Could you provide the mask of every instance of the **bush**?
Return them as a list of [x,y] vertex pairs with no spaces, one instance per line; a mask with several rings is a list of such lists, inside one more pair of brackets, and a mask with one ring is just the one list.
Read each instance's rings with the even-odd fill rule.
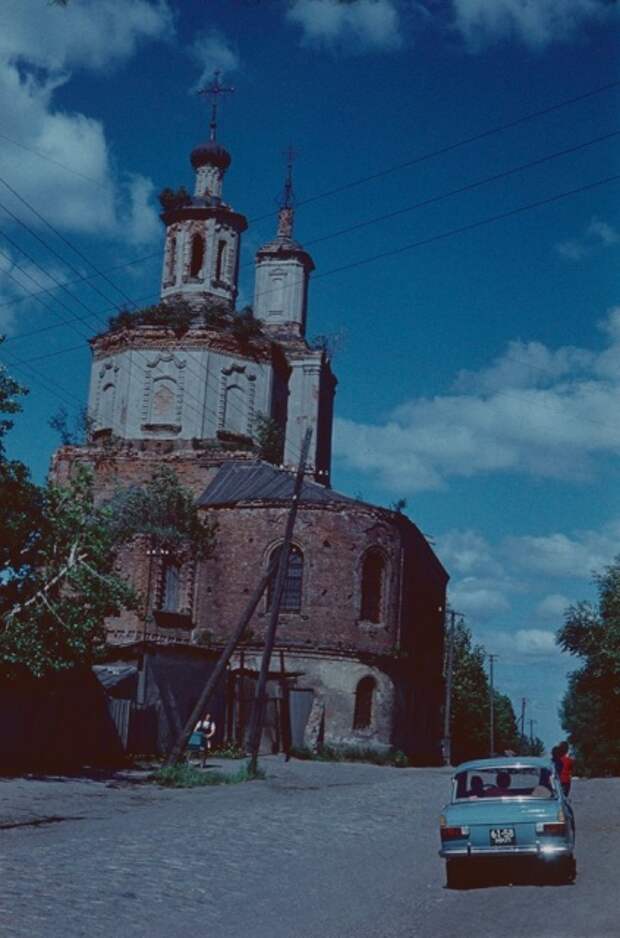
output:
[[291,748],[291,755],[296,758],[317,761],[340,762],[360,762],[397,767],[409,767],[409,761],[407,757],[402,751],[395,749],[390,749],[386,751],[369,748],[363,748],[349,745],[341,746],[323,746],[316,752],[304,747]]
[[258,769],[255,775],[251,775],[248,764],[241,767],[234,774],[213,774],[207,771],[202,771],[186,763],[181,763],[171,766],[164,766],[152,775],[152,780],[163,787],[178,788],[188,788],[240,783],[252,780],[265,778],[265,772]]

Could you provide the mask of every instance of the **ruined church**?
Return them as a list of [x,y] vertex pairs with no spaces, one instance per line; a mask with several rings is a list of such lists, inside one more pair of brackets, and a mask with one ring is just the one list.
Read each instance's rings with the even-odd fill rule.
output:
[[[224,199],[223,182],[232,157],[217,139],[214,109],[209,140],[191,151],[194,191],[166,189],[161,196],[165,240],[160,302],[149,309],[119,312],[105,332],[91,339],[92,363],[88,408],[92,430],[84,446],[62,446],[53,458],[52,477],[63,483],[79,463],[92,467],[98,500],[105,501],[119,489],[144,484],[161,465],[169,466],[192,492],[205,519],[217,522],[215,551],[205,560],[150,548],[148,537],[138,537],[124,549],[121,565],[145,601],[146,615],[128,611],[106,624],[110,661],[97,670],[117,701],[149,715],[159,745],[174,733],[193,705],[213,663],[282,542],[295,469],[308,427],[312,433],[270,673],[263,750],[324,745],[403,750],[417,764],[439,762],[446,573],[423,534],[405,515],[340,493],[331,488],[331,444],[336,381],[327,348],[311,344],[306,337],[313,258],[295,238],[290,166],[273,239],[256,251],[253,308],[236,312],[241,238],[248,221]],[[271,601],[271,590],[267,589],[232,660],[214,707],[218,742],[243,742]],[[134,750],[148,750],[149,743],[133,741]]]

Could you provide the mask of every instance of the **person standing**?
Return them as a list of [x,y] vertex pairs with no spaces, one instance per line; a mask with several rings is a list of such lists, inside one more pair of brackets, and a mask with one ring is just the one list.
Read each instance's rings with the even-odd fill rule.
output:
[[558,745],[558,760],[560,767],[560,782],[564,793],[567,798],[570,792],[574,763],[574,759],[569,754],[568,742],[564,741]]
[[215,722],[211,717],[210,713],[206,713],[203,719],[198,721],[194,730],[202,735],[202,748],[203,754],[202,763],[202,767],[205,767],[207,757],[212,745],[211,741],[216,731],[216,726]]

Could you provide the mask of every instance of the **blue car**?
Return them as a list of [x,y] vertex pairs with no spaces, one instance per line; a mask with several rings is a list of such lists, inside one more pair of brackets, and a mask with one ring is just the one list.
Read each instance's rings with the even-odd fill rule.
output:
[[440,820],[441,856],[446,862],[447,887],[456,888],[465,884],[469,876],[484,859],[532,861],[561,881],[572,882],[577,874],[574,855],[575,827],[573,811],[551,763],[543,758],[510,756],[472,761],[458,765],[453,776],[451,801],[444,807]]

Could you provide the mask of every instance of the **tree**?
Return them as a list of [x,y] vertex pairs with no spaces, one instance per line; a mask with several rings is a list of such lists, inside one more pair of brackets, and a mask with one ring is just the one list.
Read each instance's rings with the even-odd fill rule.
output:
[[258,447],[258,454],[261,459],[276,465],[281,464],[283,459],[284,443],[284,433],[282,428],[278,422],[272,417],[262,414],[257,414],[254,421],[254,434]]
[[489,689],[484,667],[485,652],[481,645],[472,645],[471,632],[461,620],[455,624],[451,716],[451,739],[452,761],[455,765],[467,759],[488,756],[489,740]]
[[620,555],[612,564],[594,578],[598,588],[598,603],[579,602],[567,610],[564,626],[557,632],[557,642],[564,650],[581,659],[583,665],[570,675],[568,688],[560,709],[560,718],[578,757],[578,771],[589,774],[620,774]]
[[[451,714],[451,754],[453,764],[489,755],[490,735],[490,687],[485,668],[486,651],[481,644],[472,644],[471,632],[460,619],[455,625]],[[516,718],[512,704],[508,696],[494,689],[494,735],[496,752],[502,753],[508,750],[519,751],[519,737]]]

